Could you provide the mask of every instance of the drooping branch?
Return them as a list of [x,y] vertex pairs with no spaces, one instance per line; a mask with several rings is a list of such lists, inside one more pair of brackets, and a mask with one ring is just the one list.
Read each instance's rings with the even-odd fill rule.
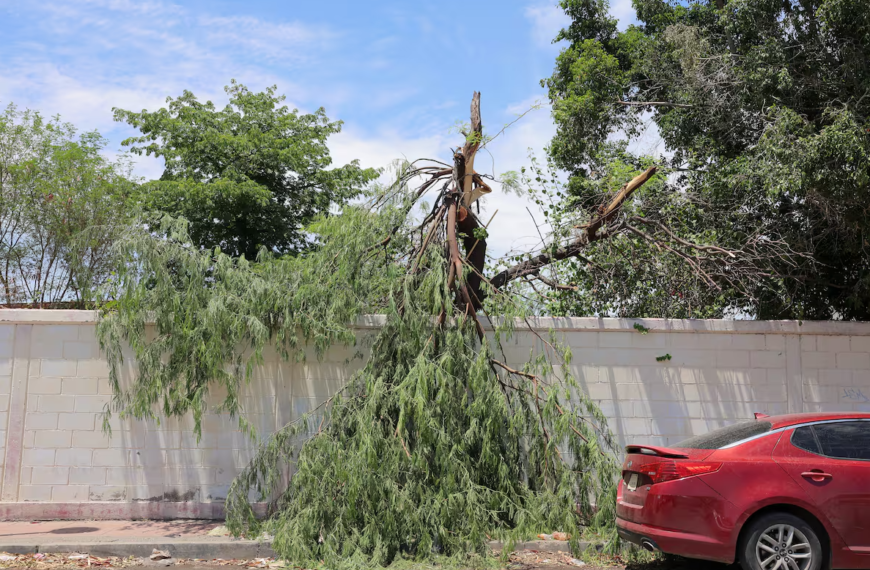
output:
[[[489,190],[482,177],[473,171],[474,158],[482,143],[482,122],[480,118],[480,93],[475,93],[471,106],[471,133],[465,133],[465,144],[454,152],[454,167],[414,165],[403,172],[407,176],[423,176],[427,179],[414,194],[419,197],[438,182],[443,181],[444,185],[430,213],[420,225],[420,245],[412,251],[412,273],[418,269],[424,250],[431,249],[433,239],[446,239],[445,250],[448,256],[449,284],[455,295],[456,309],[466,314],[479,311],[487,293],[483,286],[485,282],[497,291],[515,279],[535,280],[555,291],[568,292],[580,290],[576,285],[559,283],[551,274],[542,270],[550,265],[569,258],[585,260],[583,253],[591,244],[625,234],[641,238],[660,250],[678,257],[709,286],[718,289],[734,280],[739,275],[760,274],[752,258],[758,255],[748,249],[730,250],[712,245],[693,242],[680,236],[661,220],[634,215],[626,219],[619,217],[625,203],[658,172],[656,167],[650,167],[627,183],[602,207],[598,209],[587,223],[574,226],[575,234],[569,243],[544,248],[542,252],[487,279],[484,271],[488,244],[479,229],[484,227],[468,206]],[[463,265],[472,269],[462,278]],[[461,256],[459,243],[461,239],[466,258]],[[442,232],[439,228],[443,222],[446,226]]]

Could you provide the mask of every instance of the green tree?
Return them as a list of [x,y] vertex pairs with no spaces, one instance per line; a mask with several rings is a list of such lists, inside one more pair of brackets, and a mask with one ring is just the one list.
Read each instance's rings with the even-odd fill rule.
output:
[[60,302],[88,303],[95,300],[97,290],[109,277],[116,261],[112,254],[114,242],[136,216],[137,188],[130,178],[130,165],[126,160],[109,161],[101,153],[107,142],[96,132],[86,132],[78,136],[75,128],[56,117],[47,121],[38,112],[20,110],[10,104],[0,116],[0,296],[5,304],[34,304],[42,306]]
[[[578,290],[553,294],[553,309],[564,313],[613,312],[628,316],[709,316],[740,313],[762,318],[870,319],[870,219],[867,208],[870,186],[870,95],[870,17],[862,0],[634,0],[640,24],[619,32],[608,14],[607,0],[562,0],[561,5],[573,22],[556,38],[569,42],[558,57],[553,75],[546,80],[558,129],[549,153],[556,167],[569,171],[568,197],[559,209],[594,208],[613,187],[605,178],[616,163],[637,169],[650,160],[626,152],[627,144],[641,135],[646,124],[653,124],[669,150],[664,166],[670,175],[662,186],[649,186],[626,205],[627,223],[653,240],[627,228],[623,238],[586,254],[596,269],[582,267],[562,277],[577,285]],[[782,255],[766,255],[767,276],[748,287],[734,287],[726,270],[705,279],[690,264],[703,250],[685,260],[669,254],[664,246],[673,245],[675,237],[742,250],[747,246],[775,245]],[[631,259],[616,253],[616,246],[637,252]],[[664,221],[675,235],[668,235],[656,225]]]
[[168,108],[138,112],[115,109],[115,118],[139,129],[143,134],[123,141],[135,153],[164,158],[165,169],[161,179],[145,184],[144,205],[152,213],[151,222],[155,224],[163,212],[188,219],[190,236],[198,246],[209,249],[217,247],[230,255],[255,259],[261,247],[278,254],[297,252],[310,244],[301,227],[318,214],[359,194],[362,188],[378,176],[375,170],[361,168],[356,161],[338,168],[329,168],[332,162],[327,144],[328,137],[341,131],[341,122],[329,122],[322,108],[312,114],[302,114],[283,105],[284,97],[276,95],[276,87],[254,94],[242,85],[232,82],[226,89],[230,103],[219,111],[211,101],[203,103],[187,90],[177,99],[168,98]]

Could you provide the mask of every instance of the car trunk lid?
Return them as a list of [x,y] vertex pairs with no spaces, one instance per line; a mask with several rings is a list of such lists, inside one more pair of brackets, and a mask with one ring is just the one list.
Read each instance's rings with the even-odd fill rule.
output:
[[705,461],[715,450],[658,447],[645,445],[628,445],[626,449],[626,456],[622,469],[622,490],[620,500],[628,509],[628,518],[636,522],[642,522],[642,510],[654,485],[666,482],[713,472],[719,468],[722,464]]

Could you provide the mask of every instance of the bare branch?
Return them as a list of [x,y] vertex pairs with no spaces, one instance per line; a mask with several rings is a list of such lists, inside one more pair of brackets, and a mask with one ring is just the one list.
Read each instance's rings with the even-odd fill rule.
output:
[[701,266],[699,262],[688,255],[671,247],[667,244],[646,233],[641,230],[630,225],[626,224],[625,226],[629,231],[653,244],[670,252],[685,260],[708,284],[717,289],[722,289]]
[[656,102],[616,101],[615,104],[624,106],[637,107],[658,107],[681,108],[696,108],[696,105],[686,104],[682,104],[667,102]]
[[567,285],[560,284],[545,276],[540,274],[540,272],[537,273],[531,276],[531,277],[540,281],[552,288],[556,290],[565,291],[579,291],[579,287],[575,286]]
[[675,241],[685,246],[701,251],[714,252],[726,255],[731,258],[736,258],[738,253],[743,253],[739,251],[730,251],[716,246],[695,244],[682,239],[676,236],[666,225],[659,221],[651,220],[638,216],[633,216],[629,219],[649,225],[653,225],[658,227],[666,233]]

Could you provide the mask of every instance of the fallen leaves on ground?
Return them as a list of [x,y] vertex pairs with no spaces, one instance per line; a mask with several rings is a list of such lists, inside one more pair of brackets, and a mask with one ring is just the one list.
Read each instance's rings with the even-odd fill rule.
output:
[[94,567],[127,568],[141,565],[141,560],[134,557],[123,558],[119,557],[100,557],[76,553],[50,554],[39,553],[35,554],[18,554],[0,553],[0,568],[17,568],[41,570],[73,569]]
[[[306,570],[287,562],[271,558],[241,559],[169,559],[158,561],[152,561],[146,558],[130,557],[100,557],[79,553],[49,554],[18,554],[0,553],[0,569],[57,570],[76,570],[82,568],[133,568],[143,566],[155,566],[155,562],[165,562],[168,566],[203,567],[230,567],[275,570]],[[615,566],[605,563],[585,563],[573,557],[568,553],[525,550],[511,553],[507,570],[576,570],[581,567],[585,570],[623,570],[623,565]]]
[[275,570],[277,569],[296,570],[305,570],[304,568],[293,565],[285,561],[272,558],[258,558],[251,560],[223,559],[178,559],[176,564],[184,566],[194,566],[198,567],[207,566],[228,566],[248,568],[259,568]]
[[551,534],[538,534],[537,536],[540,540],[549,541],[567,541],[571,539],[571,535],[566,533],[560,532],[555,532]]
[[178,559],[160,558],[164,553],[155,551],[159,556],[153,561],[136,557],[99,557],[86,554],[75,553],[53,554],[18,554],[0,553],[0,569],[13,569],[54,570],[89,568],[130,568],[142,566],[154,566],[156,562],[163,562],[167,565],[206,566],[228,566],[248,568],[303,570],[284,561],[268,558],[259,558],[251,560],[243,559],[213,559],[209,560],[197,559]]
[[210,530],[207,534],[210,536],[229,536],[230,532],[225,525],[220,525]]

